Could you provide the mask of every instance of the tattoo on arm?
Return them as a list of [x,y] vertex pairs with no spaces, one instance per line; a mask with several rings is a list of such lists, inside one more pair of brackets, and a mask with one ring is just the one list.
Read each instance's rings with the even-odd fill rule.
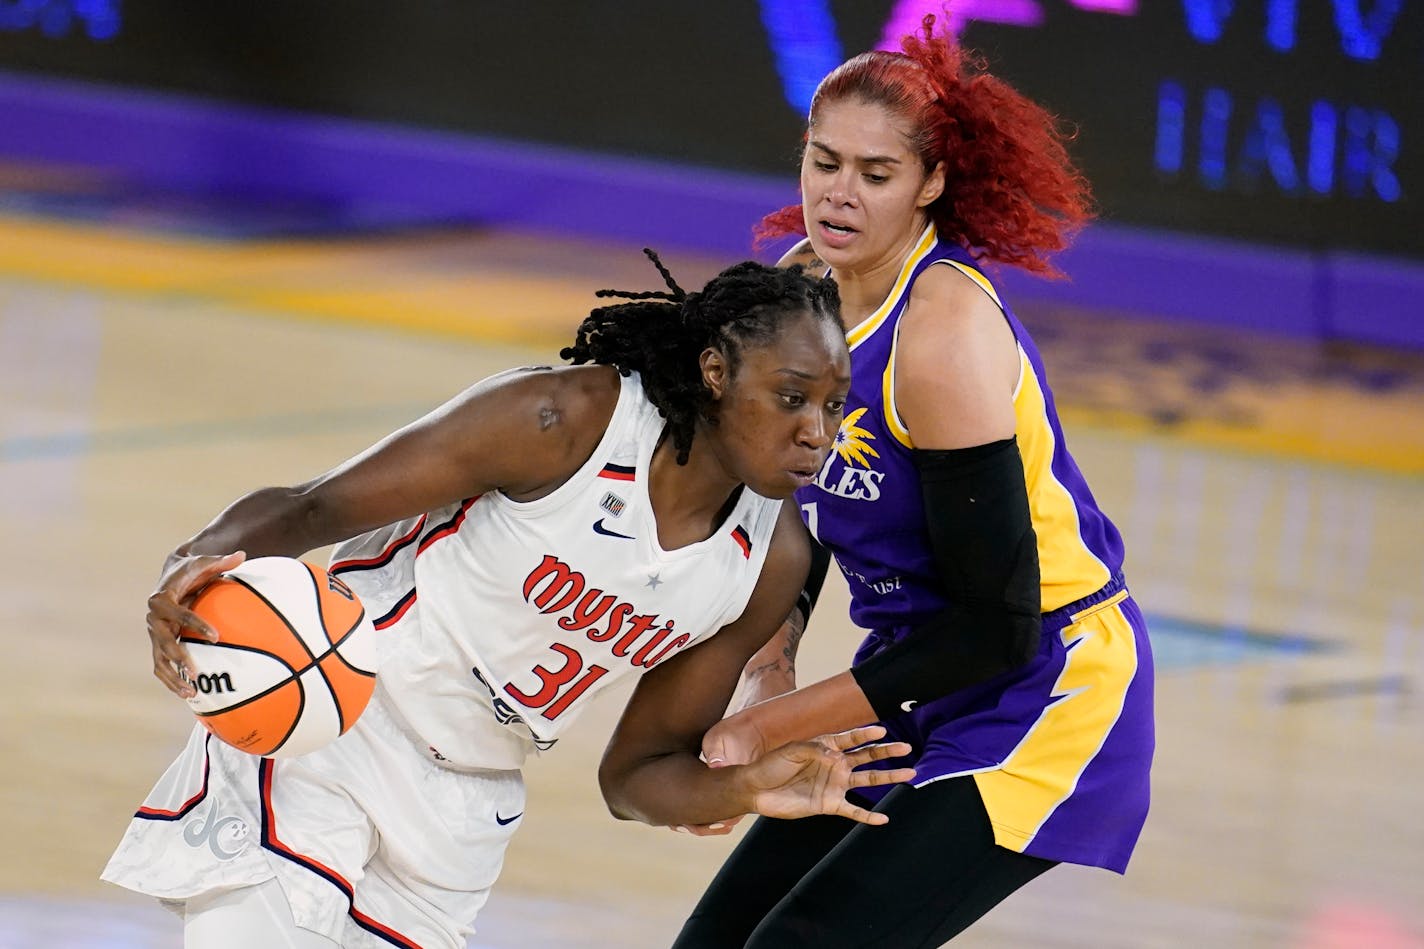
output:
[[788,617],[785,625],[788,627],[786,641],[782,654],[786,660],[788,671],[794,674],[796,654],[799,646],[799,642],[804,633],[805,620],[799,609],[795,609]]
[[776,671],[780,669],[782,664],[780,659],[778,658],[746,670],[745,674],[747,678],[754,678],[762,674]]
[[795,677],[795,659],[800,640],[804,632],[805,621],[799,608],[791,611],[778,634],[785,634],[780,654],[756,665],[749,665],[743,673],[750,680],[764,674],[779,673]]

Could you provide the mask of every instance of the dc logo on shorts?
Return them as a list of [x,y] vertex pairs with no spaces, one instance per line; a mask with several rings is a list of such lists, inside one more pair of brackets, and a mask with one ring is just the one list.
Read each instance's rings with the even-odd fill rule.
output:
[[626,502],[620,497],[607,491],[600,502],[600,507],[607,511],[614,517],[620,516],[626,506]]
[[205,843],[218,860],[229,860],[235,858],[246,848],[250,834],[250,827],[242,818],[235,816],[218,817],[219,803],[215,798],[205,815],[190,822],[183,828],[183,837],[186,843],[196,849]]

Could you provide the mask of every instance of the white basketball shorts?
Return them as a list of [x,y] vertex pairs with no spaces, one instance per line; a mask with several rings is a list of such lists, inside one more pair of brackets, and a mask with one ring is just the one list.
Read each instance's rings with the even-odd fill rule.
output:
[[524,783],[519,771],[461,772],[442,767],[412,741],[387,709],[379,690],[351,730],[329,746],[296,758],[276,760],[255,757],[230,747],[196,726],[183,753],[167,770],[135,816],[101,877],[108,881],[156,897],[181,912],[183,901],[198,895],[258,884],[275,877],[288,899],[295,923],[347,946],[463,947],[503,863],[505,848],[525,809]]

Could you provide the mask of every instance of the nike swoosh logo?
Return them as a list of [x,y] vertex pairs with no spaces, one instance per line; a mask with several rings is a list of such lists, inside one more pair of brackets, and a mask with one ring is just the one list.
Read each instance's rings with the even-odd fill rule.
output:
[[497,812],[495,816],[495,820],[500,825],[507,825],[520,818],[523,812],[520,812],[508,818],[501,817]]
[[604,519],[601,518],[593,524],[593,528],[594,532],[607,536],[625,539],[636,539],[631,535],[622,534],[604,527]]
[[900,705],[902,711],[909,713],[915,706],[919,704],[917,700],[907,700]]

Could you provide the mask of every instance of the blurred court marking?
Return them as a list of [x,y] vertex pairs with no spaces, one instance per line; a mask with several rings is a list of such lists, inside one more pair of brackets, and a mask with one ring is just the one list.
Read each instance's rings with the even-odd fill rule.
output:
[[[0,949],[64,946],[177,947],[177,921],[147,900],[100,885],[96,875],[132,809],[181,744],[192,718],[151,679],[141,609],[164,553],[244,489],[305,479],[496,369],[553,360],[598,287],[651,288],[657,279],[635,249],[498,234],[449,234],[269,248],[145,241],[149,269],[120,287],[133,235],[54,225],[46,250],[74,255],[49,271],[0,278],[0,534],[24,541],[0,547],[1,642],[11,660],[0,666],[0,748],[9,776],[0,787]],[[1232,338],[1241,360],[1212,356],[1223,338],[1095,314],[1041,312],[1045,351],[1076,455],[1127,542],[1129,583],[1154,621],[1161,667],[1153,812],[1127,877],[1062,867],[1026,888],[955,946],[1338,948],[1362,933],[1390,948],[1421,945],[1424,826],[1415,818],[1424,769],[1424,709],[1415,697],[1424,675],[1424,586],[1419,581],[1419,538],[1424,535],[1423,404],[1417,396],[1424,360],[1393,353],[1312,353],[1283,341]],[[699,840],[608,818],[593,773],[620,696],[597,704],[575,738],[529,766],[529,823],[515,839],[474,945],[646,949],[665,945],[735,839]],[[840,669],[860,635],[845,621],[845,588],[832,579],[806,639],[801,673],[809,681]],[[0,217],[0,272],[37,251],[17,246],[36,231]],[[672,263],[687,286],[709,275],[717,263],[689,257]],[[1287,701],[1329,683],[1389,683],[1389,688],[1328,689],[1315,701]],[[422,278],[434,274],[443,302],[427,308]],[[1400,451],[1381,460],[1369,452],[1384,441]],[[1270,441],[1281,430],[1307,447]]]

